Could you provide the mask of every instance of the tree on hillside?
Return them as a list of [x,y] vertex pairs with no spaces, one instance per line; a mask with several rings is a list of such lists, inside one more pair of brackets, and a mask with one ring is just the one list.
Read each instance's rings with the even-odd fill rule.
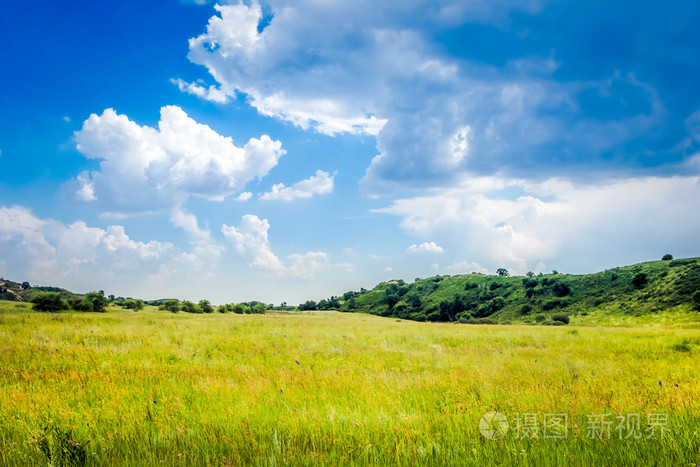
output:
[[200,300],[199,305],[199,307],[203,313],[212,313],[214,310],[209,301],[207,300]]
[[136,300],[132,299],[128,299],[123,302],[122,306],[127,309],[131,310],[138,311],[142,310],[144,307],[144,303],[142,300],[138,299]]
[[161,308],[161,309],[172,312],[172,313],[176,313],[180,311],[180,306],[178,300],[174,299],[167,299],[162,303]]
[[201,311],[197,305],[192,302],[188,301],[183,301],[182,305],[181,303],[181,308],[183,312],[192,313],[201,313]]
[[534,277],[535,275],[536,274],[532,271],[528,271],[526,274],[527,277],[530,278]]
[[700,311],[700,290],[698,290],[694,292],[692,296],[694,307],[694,308],[696,311]]
[[298,308],[301,311],[313,310],[317,310],[318,306],[316,302],[312,300],[308,300],[304,303],[299,305]]
[[40,292],[32,298],[33,309],[37,311],[48,312],[57,312],[68,308],[67,302],[61,298],[60,293],[54,292]]
[[106,307],[109,302],[105,296],[103,291],[98,292],[90,292],[85,295],[83,302],[91,304],[91,311],[98,312],[106,312]]
[[507,269],[503,268],[499,268],[496,272],[498,276],[503,277],[509,277],[509,273]]
[[669,261],[674,259],[673,255],[669,254],[665,254],[661,259],[664,261]]

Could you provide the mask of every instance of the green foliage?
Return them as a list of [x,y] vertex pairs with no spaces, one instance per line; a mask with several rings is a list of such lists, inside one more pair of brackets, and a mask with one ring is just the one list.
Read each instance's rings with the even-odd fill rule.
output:
[[86,306],[90,308],[90,309],[86,311],[102,312],[106,312],[106,307],[109,303],[109,300],[105,296],[103,291],[96,292],[90,292],[86,294],[83,301]]
[[87,446],[90,441],[84,442],[75,441],[76,437],[72,434],[70,429],[63,429],[55,425],[45,424],[43,429],[37,440],[37,446],[45,458],[45,460],[49,466],[62,467],[75,467],[88,465],[88,453]]
[[218,312],[223,314],[228,312],[229,311],[227,306],[225,305],[220,305],[217,309]]
[[567,314],[563,313],[557,313],[552,316],[552,320],[554,321],[558,321],[567,324],[569,324],[570,320],[569,316]]
[[510,274],[509,273],[507,269],[503,268],[499,268],[496,272],[499,277],[509,277]]
[[161,308],[164,310],[169,311],[173,313],[178,313],[180,310],[180,305],[177,299],[167,299],[161,304]]
[[647,274],[643,273],[637,273],[632,280],[632,284],[637,288],[640,288],[647,284],[648,280]]
[[693,306],[695,310],[700,311],[700,290],[696,290],[692,295]]
[[123,302],[122,306],[127,309],[131,310],[138,311],[142,310],[144,307],[144,303],[142,300],[136,299],[137,300],[132,299],[128,299]]
[[181,305],[181,309],[183,312],[190,313],[199,314],[197,313],[202,313],[202,311],[197,305],[190,301],[183,301]]
[[313,310],[317,310],[318,306],[316,302],[312,300],[308,300],[304,303],[299,305],[298,308],[301,311]]
[[673,255],[669,254],[665,254],[661,259],[663,260],[661,261],[669,261],[674,259]]
[[24,289],[25,290],[30,288],[30,283],[26,281],[22,283],[22,289]]
[[199,304],[198,305],[199,309],[204,313],[213,313],[214,309],[208,300],[200,300]]
[[60,293],[54,292],[40,292],[33,297],[32,302],[34,310],[44,312],[58,312],[68,308],[67,302],[61,298]]
[[539,323],[544,321],[546,320],[546,316],[542,314],[539,314],[535,316],[535,321]]

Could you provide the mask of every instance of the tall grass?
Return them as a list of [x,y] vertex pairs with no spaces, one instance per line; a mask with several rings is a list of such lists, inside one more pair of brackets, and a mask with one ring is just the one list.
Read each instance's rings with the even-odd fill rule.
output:
[[[139,465],[426,464],[617,465],[697,465],[700,447],[700,385],[696,358],[700,350],[700,328],[656,326],[631,328],[501,327],[419,323],[384,319],[368,315],[325,312],[290,315],[176,315],[154,311],[48,315],[6,306],[0,316],[0,465],[46,465],[50,456],[54,465]],[[478,432],[480,416],[493,409],[506,415],[513,426],[517,416],[536,415],[540,431],[539,439],[515,438],[513,429],[501,440],[488,440]],[[604,439],[588,437],[591,416],[639,414],[644,436],[622,440],[614,430]],[[564,439],[543,438],[543,416],[557,412],[568,416],[568,436]],[[648,438],[647,414],[666,414],[665,434]]]

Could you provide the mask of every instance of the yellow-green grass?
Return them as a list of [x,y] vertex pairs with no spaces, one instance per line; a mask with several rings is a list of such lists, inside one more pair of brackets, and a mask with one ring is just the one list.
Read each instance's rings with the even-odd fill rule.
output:
[[[301,464],[504,465],[692,465],[698,463],[700,444],[700,387],[699,376],[700,330],[695,326],[588,327],[479,326],[409,322],[366,315],[331,312],[255,315],[175,315],[160,311],[43,314],[0,301],[0,465],[48,465],[40,444],[56,447],[59,431],[69,432],[76,451],[85,450],[88,465],[297,465]],[[500,440],[485,439],[477,427],[482,414],[493,410],[504,413],[513,427],[519,414],[522,420],[537,418],[540,438],[516,438],[513,428]],[[568,415],[566,439],[543,438],[543,421],[547,414]],[[617,415],[640,418],[639,439],[619,439],[636,431],[617,428]],[[592,438],[589,428],[605,414],[612,422],[610,437]],[[647,415],[668,417],[649,439]]]

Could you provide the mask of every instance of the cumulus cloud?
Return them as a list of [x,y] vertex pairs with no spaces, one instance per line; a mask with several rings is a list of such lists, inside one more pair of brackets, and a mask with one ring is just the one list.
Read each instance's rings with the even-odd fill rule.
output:
[[304,254],[297,254],[287,255],[290,265],[285,265],[272,251],[268,237],[268,232],[270,225],[267,219],[259,219],[256,215],[248,214],[243,216],[239,227],[223,225],[221,230],[225,237],[234,244],[238,253],[246,257],[250,267],[261,269],[276,273],[300,277],[304,279],[311,279],[320,271],[332,267],[341,267],[346,270],[351,270],[352,266],[346,263],[336,265],[331,264],[329,255],[324,252],[308,252]]
[[213,85],[209,86],[208,88],[196,83],[188,83],[180,79],[171,79],[171,82],[177,86],[182,91],[208,101],[220,104],[224,104],[229,102],[230,98],[227,93]]
[[[270,0],[271,20],[258,3],[217,6],[203,33],[189,41],[189,60],[206,68],[219,86],[207,88],[175,79],[182,90],[206,98],[245,94],[248,102],[262,114],[288,121],[300,127],[331,135],[342,133],[376,135],[378,153],[367,169],[361,186],[371,195],[409,187],[434,187],[465,173],[534,173],[562,171],[572,161],[582,166],[604,160],[604,154],[616,153],[620,158],[634,157],[618,150],[623,144],[648,136],[668,115],[655,89],[631,73],[617,72],[609,76],[560,82],[553,76],[562,63],[552,57],[551,48],[521,57],[509,57],[504,66],[444,53],[444,44],[434,43],[434,36],[472,25],[488,25],[502,40],[512,40],[519,30],[512,26],[513,13],[538,14],[549,2],[509,0],[490,2],[429,1],[373,3]],[[607,116],[594,110],[602,107],[616,109]]]
[[431,241],[432,242],[425,242],[419,245],[413,244],[406,250],[410,253],[440,253],[444,252],[444,248]]
[[377,211],[402,217],[400,225],[412,234],[437,237],[456,256],[471,258],[477,264],[493,270],[498,267],[506,267],[515,273],[523,273],[536,267],[543,269],[547,267],[570,272],[588,272],[603,265],[627,264],[655,258],[675,244],[677,255],[695,255],[695,239],[700,231],[700,217],[688,203],[687,199],[700,199],[700,176],[687,177],[651,177],[623,179],[593,184],[577,184],[561,179],[550,179],[535,183],[526,180],[489,177],[468,179],[459,187],[417,197],[400,199]]
[[294,183],[291,187],[287,187],[282,183],[274,184],[270,192],[265,193],[260,196],[261,199],[270,200],[292,201],[301,198],[309,198],[315,195],[327,194],[333,192],[334,182],[334,177],[327,172],[318,169],[313,177]]
[[236,146],[231,138],[220,135],[207,126],[196,122],[177,106],[166,106],[161,109],[161,117],[157,128],[139,125],[111,109],[105,110],[101,116],[93,114],[85,121],[81,130],[75,133],[76,148],[87,158],[101,160],[99,170],[81,173],[73,182],[76,197],[82,200],[97,203],[107,212],[124,214],[177,209],[190,195],[217,201],[242,190],[250,180],[264,177],[285,152],[278,141],[273,141],[264,134],[260,139],[252,138],[242,147]]
[[130,238],[123,226],[111,225],[105,228],[90,227],[83,221],[66,224],[56,220],[38,218],[28,209],[21,206],[0,207],[0,250],[7,268],[13,268],[7,273],[32,283],[51,284],[61,284],[66,287],[75,286],[79,291],[87,287],[103,288],[105,282],[122,281],[132,276],[134,284],[149,274],[157,274],[164,267],[175,273],[203,272],[204,260],[211,260],[210,256],[198,256],[201,252],[185,253],[170,243],[155,241],[141,242]]
[[269,223],[267,219],[260,220],[256,215],[247,214],[242,217],[241,223],[238,228],[223,224],[221,231],[235,246],[238,252],[248,258],[249,264],[251,266],[269,271],[278,272],[284,271],[284,266],[277,256],[272,252],[269,241],[268,236]]
[[288,269],[291,274],[307,279],[312,279],[317,272],[330,266],[330,260],[328,255],[324,252],[309,252],[305,254],[297,254],[289,255],[288,258],[291,262],[291,263]]

